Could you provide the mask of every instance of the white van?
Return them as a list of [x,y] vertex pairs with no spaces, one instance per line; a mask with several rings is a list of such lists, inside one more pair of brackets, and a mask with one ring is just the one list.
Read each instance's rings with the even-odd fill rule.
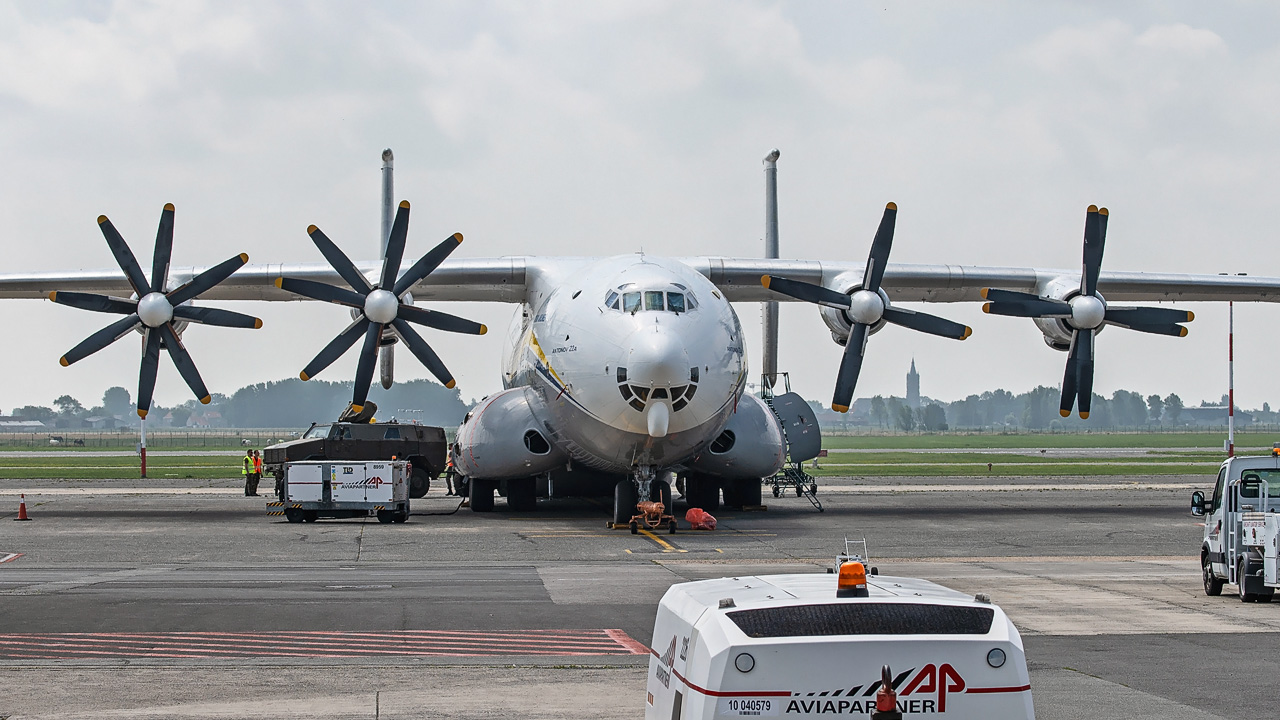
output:
[[983,596],[972,597],[921,579],[865,575],[856,597],[836,597],[841,573],[737,577],[674,584],[661,600],[655,623],[647,684],[646,719],[771,717],[790,718],[868,717],[874,712],[884,666],[889,665],[898,708],[904,718],[931,717],[977,720],[1035,718],[1021,636],[1003,611]]

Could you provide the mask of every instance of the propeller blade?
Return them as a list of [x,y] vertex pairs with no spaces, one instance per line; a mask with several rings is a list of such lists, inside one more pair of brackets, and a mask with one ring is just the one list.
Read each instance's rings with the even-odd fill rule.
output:
[[984,304],[983,313],[1020,317],[1042,317],[1071,316],[1071,308],[1068,303],[1041,297],[1033,294],[1002,290],[993,288],[984,288],[981,292],[981,296],[990,302]]
[[171,305],[176,306],[195,298],[220,283],[249,261],[249,255],[242,253],[208,269],[194,278],[190,281],[167,294],[167,298]]
[[363,309],[366,297],[355,292],[331,285],[314,281],[281,277],[275,281],[276,287],[312,299]]
[[877,230],[868,258],[862,289],[869,290],[873,292],[877,291],[880,287],[891,249],[896,220],[897,205],[891,201],[886,206],[881,222]]
[[353,392],[352,409],[357,413],[363,410],[370,388],[378,355],[378,347],[383,325],[370,322],[366,330],[364,342],[359,359]]
[[174,331],[171,323],[166,323],[156,328],[170,356],[182,377],[192,391],[202,404],[209,404],[211,397],[196,368],[188,352],[182,344],[180,339]]
[[392,291],[397,297],[401,296],[415,284],[435,270],[463,241],[462,233],[455,233],[420,258],[406,273],[396,280]]
[[846,343],[837,378],[832,403],[832,409],[838,412],[847,412],[852,404],[852,400],[865,352],[868,335],[868,325],[861,323],[854,323],[851,328],[849,337]]
[[407,234],[410,203],[401,200],[387,242],[379,288],[389,289],[394,287],[403,257]]
[[1073,331],[1071,344],[1068,356],[1061,390],[1060,413],[1061,417],[1068,417],[1075,403],[1077,392],[1079,372],[1078,365],[1078,357],[1079,349],[1078,338],[1081,331]]
[[363,274],[359,271],[348,257],[315,225],[308,226],[307,232],[313,242],[334,269],[357,293],[366,294],[373,289]]
[[1097,283],[1102,261],[1105,242],[1105,231],[1108,212],[1106,208],[1100,209],[1092,205],[1088,208],[1085,228],[1082,273],[1081,294],[1091,296],[1096,295]]
[[370,321],[362,317],[355,321],[329,343],[300,373],[300,377],[303,381],[307,381],[326,368],[347,351],[364,332]]
[[136,310],[136,303],[134,302],[102,295],[74,292],[62,292],[56,291],[49,294],[49,299],[56,303],[87,310],[98,312],[122,314],[130,314]]
[[775,276],[765,275],[761,277],[761,285],[769,290],[801,300],[821,305],[847,310],[851,305],[849,296],[822,286]]
[[932,315],[895,307],[885,307],[883,317],[886,322],[933,335],[961,340],[967,339],[972,333],[972,329],[965,325]]
[[128,281],[139,298],[149,293],[151,289],[133,253],[108,218],[104,215],[99,215],[98,222],[101,230],[119,266],[125,274]]
[[415,356],[446,388],[452,389],[456,385],[456,381],[437,355],[413,328],[401,318],[396,318],[392,323],[393,330]]
[[1127,327],[1133,325],[1164,325],[1194,321],[1194,313],[1170,308],[1139,307],[1135,308],[1119,308],[1107,307],[1105,315],[1105,320],[1110,323]]
[[482,324],[442,312],[428,310],[412,306],[401,304],[397,313],[399,317],[414,323],[440,330],[451,332],[476,335],[483,335],[487,333],[487,327]]
[[173,236],[175,207],[171,202],[164,206],[157,233],[153,256],[153,264],[151,278],[151,286],[155,291],[163,292],[168,278],[171,257]]
[[201,324],[228,327],[258,329],[262,327],[262,321],[258,318],[236,312],[213,308],[184,305],[173,308],[173,317]]
[[1185,337],[1188,333],[1188,329],[1182,325],[1174,324],[1155,324],[1133,323],[1131,324],[1117,324],[1121,327],[1132,330],[1146,333],[1167,335],[1177,337]]
[[1079,377],[1077,390],[1079,415],[1082,419],[1088,419],[1090,412],[1094,371],[1094,330],[1076,331],[1079,348],[1077,361],[1079,369]]
[[159,349],[161,342],[161,334],[153,330],[148,330],[145,334],[143,355],[140,368],[137,412],[140,418],[145,418],[150,409],[158,368]]
[[141,320],[137,314],[132,314],[119,320],[96,332],[74,347],[60,358],[60,364],[65,367],[86,357],[106,347],[141,325]]

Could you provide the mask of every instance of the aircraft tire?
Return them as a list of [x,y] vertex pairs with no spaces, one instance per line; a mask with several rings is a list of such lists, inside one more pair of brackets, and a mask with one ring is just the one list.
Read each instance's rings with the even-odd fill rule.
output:
[[[725,482],[725,504],[735,508],[741,508],[747,506],[759,506],[762,502],[762,485],[759,480],[749,478]],[[729,500],[732,495],[732,501]]]
[[670,484],[666,481],[660,480],[655,480],[651,483],[650,496],[650,500],[663,503],[668,513],[672,513],[672,493]]
[[697,507],[709,513],[719,510],[720,490],[719,483],[715,478],[707,476],[690,475],[686,480],[686,492],[685,499],[690,508]]
[[535,478],[523,478],[516,480],[508,480],[506,499],[508,510],[512,512],[532,512],[536,510],[536,500],[537,486]]
[[470,506],[473,512],[492,512],[494,508],[494,487],[492,481],[484,480],[477,478],[471,478],[469,482],[469,490]]
[[613,513],[615,525],[627,525],[636,512],[637,494],[634,483],[628,478],[617,482],[614,489],[614,506]]

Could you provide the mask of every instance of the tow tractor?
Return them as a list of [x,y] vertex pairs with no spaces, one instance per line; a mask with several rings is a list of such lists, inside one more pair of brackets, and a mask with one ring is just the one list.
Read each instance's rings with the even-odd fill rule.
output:
[[1214,491],[1210,500],[1199,490],[1192,494],[1191,510],[1193,515],[1205,517],[1201,556],[1201,563],[1204,591],[1209,596],[1220,596],[1224,584],[1234,584],[1242,602],[1270,602],[1280,583],[1277,558],[1280,547],[1280,445],[1276,445],[1269,456],[1241,456],[1228,458],[1220,467]]
[[650,654],[645,713],[647,720],[681,718],[798,717],[860,716],[880,720],[929,716],[975,720],[1035,718],[1021,635],[1003,611],[985,595],[969,596],[921,579],[881,576],[847,547],[828,574],[766,575],[705,580],[672,585],[659,604]]

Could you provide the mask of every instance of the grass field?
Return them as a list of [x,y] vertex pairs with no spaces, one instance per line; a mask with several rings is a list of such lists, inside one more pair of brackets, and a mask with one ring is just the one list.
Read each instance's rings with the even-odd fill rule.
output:
[[[104,457],[51,456],[47,457],[5,457],[0,453],[0,479],[135,479],[139,477],[139,460],[136,456]],[[240,458],[235,456],[167,455],[148,457],[148,479],[181,478],[207,479],[240,478]]]
[[[945,433],[910,435],[861,435],[853,436],[833,435],[824,437],[823,447],[833,449],[878,449],[1057,448],[1222,448],[1226,433],[1172,433],[1107,433],[1043,434]],[[1273,442],[1280,441],[1280,435],[1236,433],[1236,446],[1238,450],[1269,451]]]

